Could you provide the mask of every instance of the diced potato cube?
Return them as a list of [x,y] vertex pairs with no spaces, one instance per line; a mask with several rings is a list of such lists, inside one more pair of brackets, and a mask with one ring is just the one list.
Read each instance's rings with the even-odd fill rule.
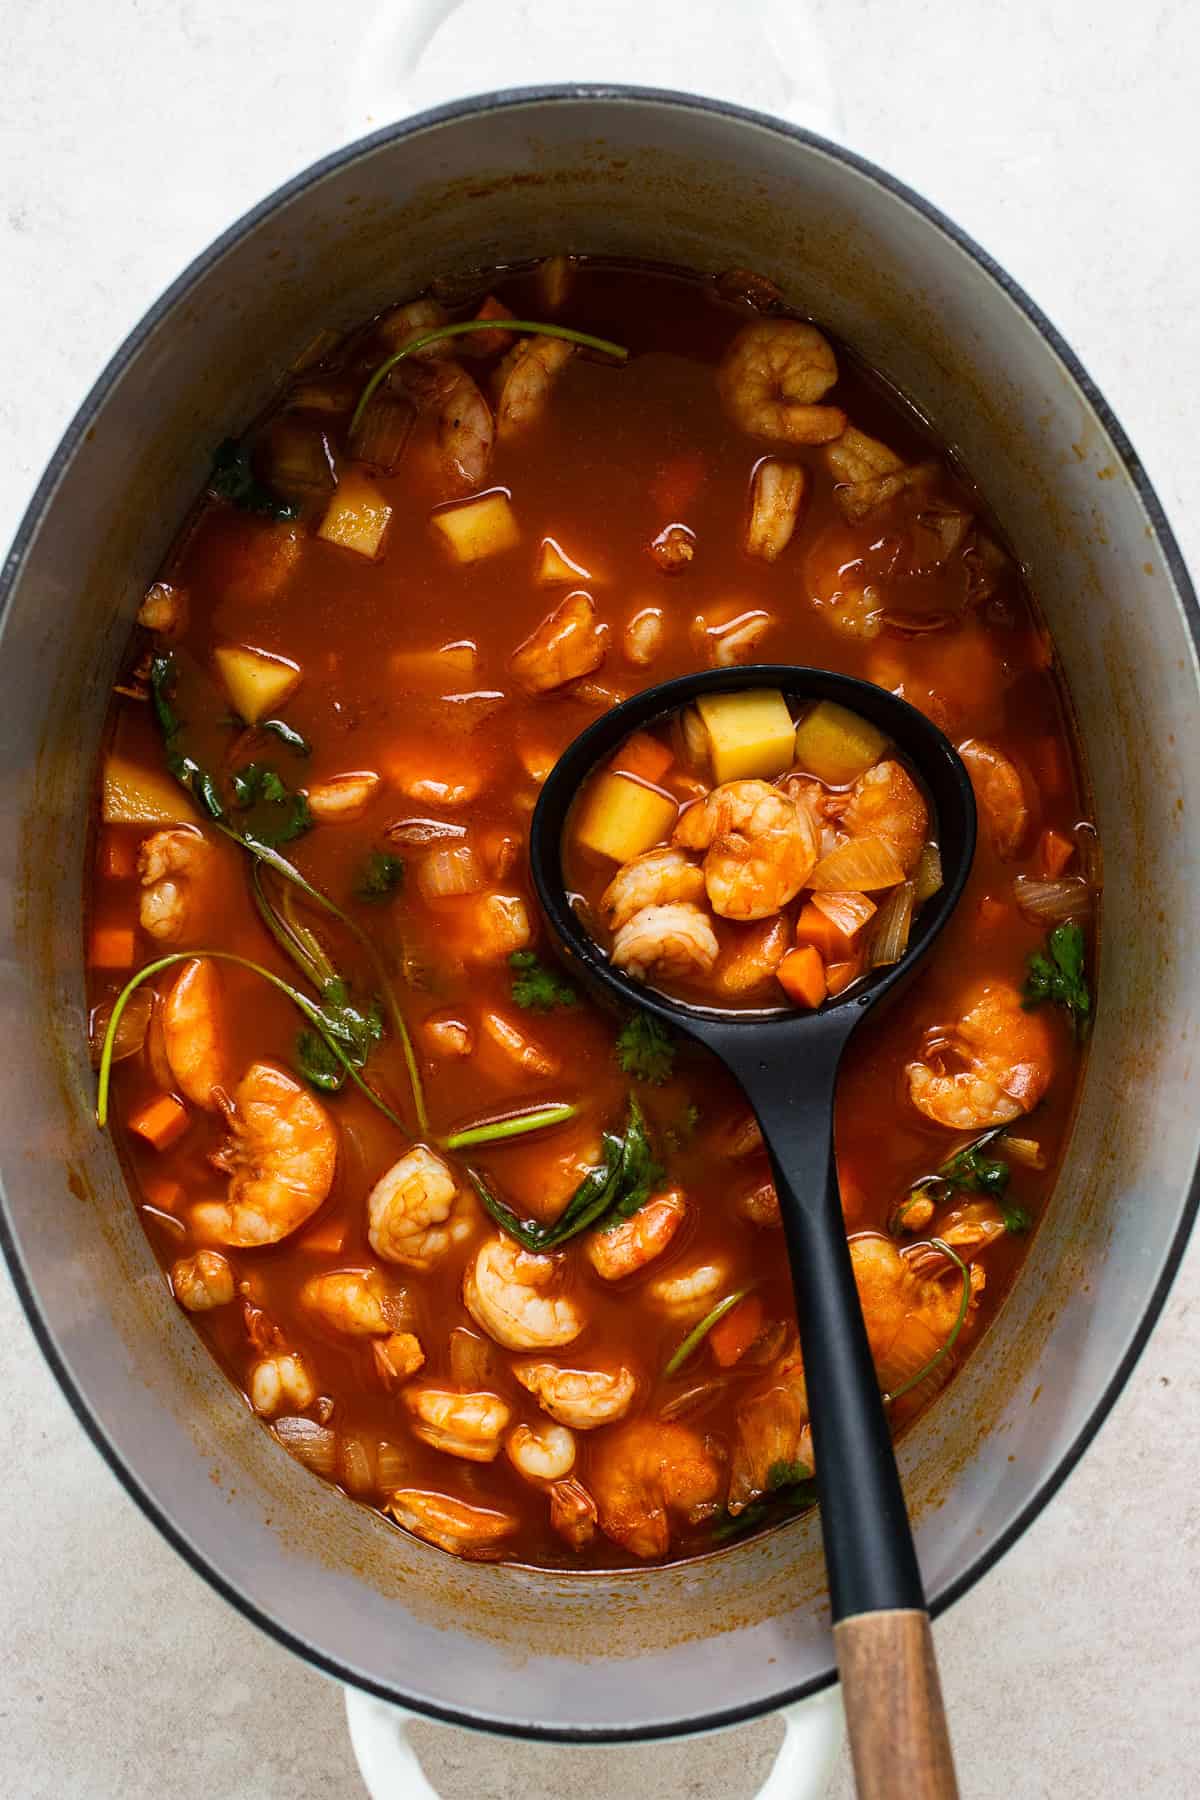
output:
[[542,540],[537,569],[537,579],[542,585],[573,584],[581,580],[590,580],[591,576],[588,570],[574,561],[554,538],[547,537]]
[[319,537],[370,559],[377,557],[393,508],[373,482],[357,471],[351,470],[344,474],[329,504],[317,533]]
[[887,744],[886,736],[864,719],[834,702],[820,701],[800,721],[795,733],[795,760],[804,771],[834,787],[852,783],[878,762]]
[[663,840],[674,826],[678,811],[675,801],[653,789],[619,774],[604,772],[594,779],[583,802],[576,830],[577,841],[586,849],[620,863],[625,863]]
[[508,495],[500,490],[467,501],[439,508],[431,514],[431,522],[460,563],[470,563],[515,547],[520,540],[520,532]]
[[102,818],[107,824],[154,825],[193,821],[197,815],[182,786],[165,771],[147,769],[113,753],[105,762],[102,780]]
[[699,697],[696,705],[709,734],[713,774],[718,784],[733,780],[752,778],[770,779],[782,773],[792,764],[795,732],[793,721],[781,691],[770,689],[750,689],[733,692],[721,692]]
[[213,652],[217,668],[235,710],[247,723],[252,724],[282,705],[298,686],[302,677],[300,668],[288,659],[244,646],[220,646]]

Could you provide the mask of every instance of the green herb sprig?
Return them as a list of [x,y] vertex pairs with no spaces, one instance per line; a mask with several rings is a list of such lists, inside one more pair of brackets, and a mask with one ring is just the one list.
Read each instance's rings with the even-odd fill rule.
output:
[[530,1218],[523,1218],[494,1192],[480,1171],[469,1166],[467,1172],[480,1201],[493,1220],[526,1250],[540,1252],[552,1250],[589,1227],[632,1215],[644,1204],[661,1172],[653,1161],[646,1124],[636,1099],[630,1096],[624,1134],[604,1133],[602,1162],[583,1178],[556,1223],[548,1226]]
[[512,973],[511,991],[514,1002],[524,1010],[549,1011],[558,1006],[571,1007],[577,1003],[577,992],[552,969],[543,964],[534,952],[526,950],[512,952],[508,958],[508,965]]
[[660,1086],[672,1075],[676,1053],[676,1044],[670,1030],[653,1015],[645,1012],[633,1013],[618,1035],[615,1047],[616,1060],[623,1072],[649,1085]]
[[[373,395],[394,367],[430,344],[479,331],[496,329],[496,321],[475,319],[437,327],[412,340],[390,355],[371,375],[361,393],[350,422],[350,435],[354,434]],[[621,364],[627,360],[629,353],[627,349],[611,341],[566,327],[536,321],[505,319],[502,326],[505,332],[526,335],[538,335],[556,338],[603,353]]]
[[253,470],[249,446],[233,438],[226,438],[214,452],[207,488],[208,494],[228,501],[238,508],[278,521],[292,520],[299,516],[299,506],[284,500],[258,479]]
[[1032,953],[1028,959],[1028,972],[1023,991],[1023,1005],[1028,1010],[1048,1001],[1062,1006],[1068,1013],[1074,1034],[1078,1040],[1086,1036],[1091,1023],[1092,1001],[1086,975],[1086,954],[1083,930],[1077,922],[1071,921],[1057,926],[1048,933],[1045,950]]
[[402,885],[405,872],[405,863],[390,853],[376,850],[370,853],[360,870],[353,887],[354,894],[359,900],[378,901],[390,898]]
[[717,1323],[751,1292],[755,1284],[750,1283],[721,1299],[687,1334],[678,1345],[666,1364],[663,1372],[665,1377],[674,1376],[690,1359]]

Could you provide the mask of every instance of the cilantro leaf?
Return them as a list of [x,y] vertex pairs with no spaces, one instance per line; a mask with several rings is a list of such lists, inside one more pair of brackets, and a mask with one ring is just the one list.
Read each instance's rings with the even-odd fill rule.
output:
[[940,1166],[938,1176],[956,1188],[981,1194],[998,1200],[1007,1189],[1011,1172],[1008,1164],[1000,1159],[988,1159],[983,1153],[984,1144],[990,1141],[992,1134],[987,1134],[984,1138],[964,1147]]
[[226,500],[240,509],[280,521],[295,519],[299,514],[299,507],[274,493],[254,475],[248,445],[228,437],[217,448],[214,454],[207,490],[210,495]]
[[1023,1004],[1027,1010],[1047,1001],[1061,1005],[1067,1010],[1076,1038],[1085,1036],[1090,1024],[1091,996],[1086,977],[1084,935],[1079,923],[1071,921],[1055,927],[1048,935],[1045,950],[1032,953],[1028,959],[1028,972],[1023,991]]
[[311,744],[299,731],[280,718],[273,717],[258,720],[255,730],[276,735],[295,755],[306,758],[311,755]]
[[373,851],[362,866],[354,886],[354,893],[359,899],[375,901],[389,898],[402,884],[405,872],[405,865],[403,861],[387,852]]
[[313,1086],[324,1092],[335,1092],[340,1090],[346,1080],[344,1067],[318,1032],[305,1029],[297,1034],[295,1050],[297,1068],[302,1076]]
[[289,789],[276,770],[266,764],[251,762],[232,774],[231,781],[235,805],[249,816],[243,826],[243,833],[270,847],[291,841],[311,828],[312,820],[305,795]]
[[1001,1207],[1001,1213],[1006,1232],[1016,1235],[1026,1233],[1031,1227],[1031,1219],[1029,1214],[1023,1207],[1006,1205]]
[[508,959],[508,964],[513,973],[511,988],[513,1001],[524,1010],[548,1011],[557,1006],[573,1006],[577,999],[576,991],[554,971],[541,963],[535,953],[526,950],[513,952]]
[[615,1051],[617,1062],[624,1073],[652,1085],[662,1085],[672,1074],[677,1047],[669,1029],[649,1013],[639,1012],[632,1014],[617,1037]]

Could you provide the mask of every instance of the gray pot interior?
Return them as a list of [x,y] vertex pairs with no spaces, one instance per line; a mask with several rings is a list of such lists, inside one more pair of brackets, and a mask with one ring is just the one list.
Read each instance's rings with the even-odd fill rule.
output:
[[602,1578],[465,1566],[392,1530],[292,1464],[249,1417],[169,1299],[107,1143],[92,1125],[80,958],[81,862],[94,755],[113,671],[140,594],[222,435],[241,426],[319,327],[344,326],[445,271],[566,249],[766,272],[914,396],[980,479],[1031,573],[1065,662],[1090,764],[1107,867],[1101,1009],[1068,1168],[1017,1288],[962,1377],[906,1441],[901,1454],[929,1591],[951,1597],[1006,1542],[1087,1436],[1158,1303],[1177,1251],[1199,1144],[1187,1079],[1200,956],[1188,930],[1200,827],[1183,805],[1183,769],[1200,767],[1196,660],[1173,550],[1130,457],[1035,319],[976,256],[906,195],[841,155],[766,121],[663,95],[560,93],[455,108],[373,141],[272,201],[187,274],[102,380],[42,489],[12,560],[3,641],[3,856],[10,926],[2,967],[4,1028],[24,1049],[0,1074],[0,1139],[15,1272],[67,1391],[134,1491],[185,1552],[250,1613],[328,1669],[429,1710],[519,1730],[626,1734],[686,1728],[759,1709],[830,1676],[820,1556],[811,1520],[687,1568]]

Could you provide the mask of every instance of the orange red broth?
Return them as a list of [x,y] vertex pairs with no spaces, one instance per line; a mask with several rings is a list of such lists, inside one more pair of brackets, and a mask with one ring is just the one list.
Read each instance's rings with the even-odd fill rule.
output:
[[[475,1163],[524,1215],[551,1219],[567,1165],[621,1120],[634,1087],[671,1184],[687,1193],[687,1220],[662,1257],[624,1283],[601,1282],[575,1239],[562,1252],[567,1293],[588,1316],[584,1333],[564,1350],[533,1352],[574,1368],[631,1365],[640,1378],[632,1419],[654,1420],[686,1391],[703,1389],[688,1424],[719,1462],[736,1449],[739,1405],[772,1380],[761,1364],[718,1370],[706,1344],[672,1380],[661,1371],[694,1317],[670,1317],[649,1295],[652,1280],[711,1259],[722,1263],[722,1294],[753,1282],[764,1320],[792,1329],[793,1311],[778,1229],[748,1222],[740,1202],[768,1179],[763,1152],[736,1139],[746,1111],[734,1084],[699,1052],[682,1045],[665,1084],[631,1083],[613,1056],[618,1021],[588,1002],[527,1015],[514,1005],[507,964],[472,960],[471,899],[423,900],[416,874],[421,852],[387,834],[399,821],[465,822],[475,844],[515,840],[515,866],[490,886],[524,898],[546,961],[522,850],[541,768],[613,699],[706,664],[705,626],[760,608],[772,617],[756,658],[827,666],[903,688],[958,740],[984,736],[1020,766],[1032,817],[1018,856],[1002,861],[985,831],[960,910],[902,1002],[857,1035],[837,1095],[837,1148],[848,1232],[882,1232],[908,1186],[966,1140],[925,1120],[909,1102],[903,1071],[928,1029],[956,1018],[965,989],[986,978],[1018,984],[1044,933],[1015,907],[1013,876],[1037,869],[1043,831],[1071,837],[1084,812],[1077,761],[1049,643],[1015,564],[977,549],[1000,540],[978,492],[898,398],[840,347],[835,403],[909,462],[938,457],[937,495],[974,516],[970,554],[918,577],[901,572],[912,514],[897,502],[846,526],[819,447],[780,450],[805,464],[810,484],[797,535],[776,563],[754,562],[742,549],[749,477],[764,451],[725,417],[713,367],[752,312],[696,278],[587,263],[573,268],[558,321],[616,339],[633,353],[627,368],[576,355],[555,382],[544,418],[521,438],[498,444],[484,487],[509,489],[521,536],[514,550],[458,567],[428,527],[430,508],[452,497],[419,426],[395,475],[375,477],[394,510],[381,555],[372,562],[314,536],[325,501],[307,502],[298,527],[268,523],[221,501],[202,500],[161,573],[189,596],[186,626],[173,645],[189,683],[188,748],[218,770],[257,755],[295,786],[366,768],[384,779],[359,820],[318,825],[283,851],[375,937],[390,965],[418,1051],[434,1135],[530,1103],[570,1101],[579,1117],[559,1130],[474,1152]],[[378,1265],[367,1241],[366,1193],[411,1142],[351,1088],[321,1101],[336,1122],[340,1148],[332,1193],[310,1222],[272,1247],[226,1251],[239,1289],[232,1303],[192,1317],[210,1350],[242,1390],[263,1344],[279,1343],[308,1357],[320,1399],[304,1411],[340,1435],[395,1446],[404,1485],[508,1513],[517,1525],[494,1553],[539,1564],[612,1568],[636,1557],[602,1531],[577,1550],[551,1529],[546,1491],[519,1476],[503,1451],[493,1463],[463,1461],[422,1444],[410,1433],[398,1388],[381,1383],[369,1341],[316,1326],[297,1299],[302,1282],[321,1271]],[[179,943],[158,945],[140,929],[136,852],[149,827],[105,824],[96,816],[86,938],[123,966],[90,968],[90,1001],[103,1008],[135,968],[166,950],[220,947],[296,979],[253,908],[246,853],[208,828],[212,857],[198,916]],[[221,1197],[226,1179],[209,1161],[226,1136],[220,1113],[188,1107],[184,1134],[160,1150],[127,1129],[128,1118],[165,1088],[152,1030],[146,1047],[114,1068],[113,1123],[134,1199],[163,1270],[196,1246],[188,1222],[194,1201]],[[538,586],[533,564],[546,535],[580,565],[609,639],[603,665],[581,683],[534,696],[511,675],[509,657],[569,589]],[[304,674],[280,713],[313,745],[306,762],[262,734],[239,739],[211,666],[214,645],[232,640],[293,659]],[[222,964],[225,1055],[235,1077],[257,1058],[291,1068],[299,1017],[283,997],[246,972]],[[427,1359],[415,1381],[449,1382],[451,1329],[474,1326],[459,1297],[464,1265],[486,1232],[483,1220],[472,1243],[426,1274],[389,1266]],[[1047,1097],[1022,1130],[1042,1147],[1044,1170],[1014,1167],[1011,1195],[1036,1220],[1048,1200],[1078,1077],[1078,1052],[1062,1018],[1046,1017],[1055,1055]],[[815,572],[856,554],[866,558],[886,601],[887,624],[872,641],[841,635],[808,597]],[[496,1054],[432,1055],[424,1024],[433,1015],[478,1023],[492,1008],[537,1042],[553,1072],[522,1072]],[[164,749],[140,680],[150,639],[139,630],[111,712],[108,751],[160,772]],[[1005,1234],[982,1255],[987,1282],[953,1355],[978,1338],[1017,1270],[1029,1237]],[[381,352],[367,326],[298,379],[342,385],[350,403]],[[481,783],[466,809],[405,799],[400,783],[446,757]],[[393,657],[466,640],[477,649],[475,670],[443,684],[397,675]],[[408,864],[402,892],[381,903],[354,898],[356,872],[372,849],[390,849]],[[645,668],[622,657],[623,624],[645,605],[664,609],[662,652]],[[305,913],[361,996],[374,991],[370,964],[346,932]],[[547,316],[536,271],[481,281],[519,317]],[[390,1039],[371,1056],[368,1077],[412,1121],[400,1049]],[[661,574],[646,546],[672,522],[695,532],[695,557],[679,574]],[[713,1517],[672,1521],[670,1556],[697,1554],[713,1544]],[[614,1426],[578,1434],[574,1476],[588,1487]],[[493,1354],[513,1422],[540,1418],[498,1348]],[[344,471],[347,412],[320,416]],[[928,1384],[893,1409],[900,1426],[928,1395]]]

